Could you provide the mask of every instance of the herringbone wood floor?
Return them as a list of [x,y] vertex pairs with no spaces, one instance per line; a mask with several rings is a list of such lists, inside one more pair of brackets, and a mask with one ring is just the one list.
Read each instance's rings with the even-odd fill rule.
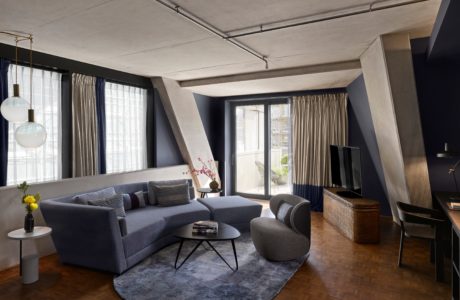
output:
[[[277,299],[403,299],[449,299],[449,283],[437,283],[434,279],[434,267],[429,261],[429,247],[427,242],[419,240],[408,240],[404,258],[405,267],[399,269],[396,265],[399,239],[399,228],[388,218],[381,218],[381,243],[377,245],[361,245],[353,243],[341,235],[323,219],[321,213],[312,213],[312,244],[310,258],[290,280],[278,296]],[[40,281],[31,285],[22,285],[18,276],[18,268],[16,267],[0,272],[0,299],[119,299],[112,286],[112,275],[83,268],[59,264],[56,254],[40,259]],[[451,278],[447,272],[446,277]]]

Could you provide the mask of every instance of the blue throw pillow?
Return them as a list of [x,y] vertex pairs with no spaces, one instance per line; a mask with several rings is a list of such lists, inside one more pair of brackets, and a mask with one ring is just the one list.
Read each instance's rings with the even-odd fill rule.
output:
[[279,221],[285,224],[286,226],[291,227],[290,218],[293,207],[293,206],[286,202],[282,202],[278,210],[276,217]]
[[116,195],[103,199],[92,200],[88,200],[88,205],[98,206],[109,207],[114,208],[116,213],[117,217],[126,217],[126,214],[124,208],[123,198],[122,194],[116,194]]
[[104,189],[93,192],[86,193],[73,196],[72,200],[73,199],[75,203],[82,204],[88,204],[89,199],[90,200],[95,200],[107,198],[116,195],[115,189],[113,187],[109,187]]

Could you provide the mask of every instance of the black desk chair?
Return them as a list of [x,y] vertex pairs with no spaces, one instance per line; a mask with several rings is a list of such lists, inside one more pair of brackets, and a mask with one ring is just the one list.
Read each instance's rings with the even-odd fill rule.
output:
[[[431,209],[416,206],[401,202],[397,202],[397,206],[401,229],[400,245],[398,263],[398,267],[401,267],[402,263],[402,255],[405,237],[411,237],[431,240],[431,261],[435,260],[436,274],[436,281],[444,281],[444,262],[443,241],[442,237],[446,222],[441,212]],[[419,224],[415,226],[411,226],[408,224]]]

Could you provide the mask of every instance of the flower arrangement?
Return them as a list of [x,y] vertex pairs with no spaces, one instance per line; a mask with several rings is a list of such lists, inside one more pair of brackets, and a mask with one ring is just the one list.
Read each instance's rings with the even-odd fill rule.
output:
[[212,191],[213,190],[218,190],[219,186],[219,184],[216,180],[217,176],[216,166],[214,160],[210,159],[210,160],[205,161],[198,157],[198,161],[202,164],[201,168],[195,169],[196,168],[191,168],[190,173],[196,176],[200,175],[204,175],[208,177],[212,181],[208,184]]
[[213,181],[215,181],[217,172],[215,171],[214,162],[213,160],[209,160],[206,162],[204,161],[200,158],[198,158],[198,160],[202,165],[202,167],[197,169],[193,168],[192,168],[190,172],[194,175],[204,175],[211,179]]
[[24,182],[17,186],[18,191],[19,190],[23,193],[22,202],[25,206],[27,213],[31,213],[37,209],[38,209],[38,203],[40,200],[40,195],[39,193],[33,194],[28,194],[27,191],[29,189],[30,185],[29,186],[25,180]]

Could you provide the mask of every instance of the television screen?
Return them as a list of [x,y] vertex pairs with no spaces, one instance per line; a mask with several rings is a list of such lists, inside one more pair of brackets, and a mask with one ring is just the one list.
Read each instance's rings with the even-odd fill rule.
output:
[[338,145],[330,145],[331,166],[331,170],[332,182],[333,184],[344,188],[360,195],[362,187],[361,182],[361,168],[360,149],[355,147],[351,147]]

